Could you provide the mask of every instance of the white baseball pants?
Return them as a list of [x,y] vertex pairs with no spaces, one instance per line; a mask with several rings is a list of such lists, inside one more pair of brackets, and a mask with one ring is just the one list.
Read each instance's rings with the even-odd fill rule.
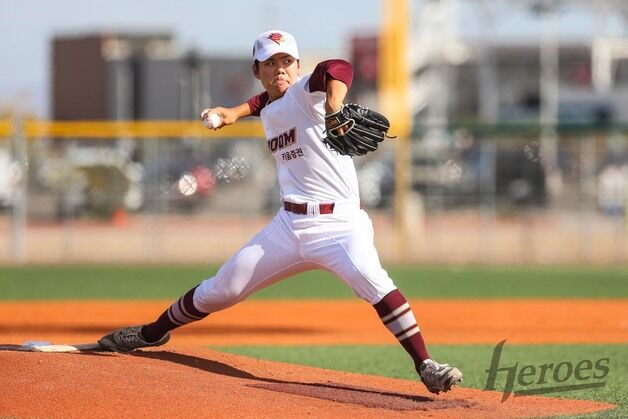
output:
[[[314,269],[323,269],[329,271],[349,285],[355,294],[373,305],[396,288],[386,271],[382,268],[373,241],[374,235],[372,223],[366,212],[360,209],[357,202],[336,202],[333,214],[315,214],[315,209],[304,215],[289,212],[282,208],[270,223],[237,252],[222,266],[214,277],[204,280],[195,290],[193,303],[201,312],[210,313],[221,310],[243,300],[252,293],[298,273]],[[309,205],[310,209],[319,206]]]

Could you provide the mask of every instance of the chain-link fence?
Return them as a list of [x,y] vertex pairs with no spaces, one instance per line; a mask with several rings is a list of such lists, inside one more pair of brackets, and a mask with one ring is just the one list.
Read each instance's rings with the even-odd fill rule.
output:
[[541,130],[534,126],[494,127],[454,129],[446,147],[428,148],[425,140],[414,142],[411,186],[415,233],[406,240],[409,260],[449,263],[515,263],[538,264],[588,263],[626,263],[628,259],[628,140],[623,129],[598,129],[592,126],[564,127],[552,138],[543,138]]
[[[208,131],[195,122],[180,123],[174,128],[156,122],[132,127],[111,123],[80,125],[30,122],[0,124],[0,223],[4,232],[0,238],[0,263],[130,263],[223,262],[267,222],[280,206],[275,167],[256,124],[238,132]],[[628,255],[627,197],[628,193],[628,141],[624,129],[598,129],[583,127],[561,130],[548,145],[533,127],[452,128],[450,138],[434,148],[427,139],[413,139],[410,185],[404,200],[409,220],[404,231],[404,248],[398,249],[393,208],[395,192],[395,140],[388,141],[377,152],[356,160],[362,203],[374,220],[377,246],[384,261],[451,263],[520,263],[543,264],[582,263],[627,263]]]

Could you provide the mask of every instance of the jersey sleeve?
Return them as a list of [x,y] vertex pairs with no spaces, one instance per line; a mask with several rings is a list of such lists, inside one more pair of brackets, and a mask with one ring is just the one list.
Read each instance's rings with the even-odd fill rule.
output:
[[317,91],[326,92],[326,83],[331,78],[342,82],[347,85],[347,89],[351,87],[353,76],[353,67],[349,62],[338,59],[331,59],[319,63],[312,72],[309,81],[309,91],[313,92]]
[[261,110],[265,107],[269,100],[269,96],[267,92],[264,92],[250,98],[247,103],[251,112],[251,116],[260,116]]

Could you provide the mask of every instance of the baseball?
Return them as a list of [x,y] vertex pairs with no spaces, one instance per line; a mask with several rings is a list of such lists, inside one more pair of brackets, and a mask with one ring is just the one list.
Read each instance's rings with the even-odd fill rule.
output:
[[215,113],[211,113],[203,120],[205,127],[212,129],[219,127],[222,122],[222,120],[219,114]]

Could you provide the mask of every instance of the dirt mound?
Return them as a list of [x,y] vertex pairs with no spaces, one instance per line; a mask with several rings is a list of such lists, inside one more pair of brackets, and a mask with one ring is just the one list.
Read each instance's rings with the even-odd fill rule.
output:
[[0,382],[3,395],[0,399],[0,416],[64,418],[125,418],[253,417],[257,418],[338,417],[383,418],[428,416],[433,418],[532,417],[593,412],[614,407],[605,403],[537,397],[516,397],[501,403],[501,393],[458,388],[447,394],[436,396],[428,393],[419,382],[362,375],[253,359],[192,347],[171,347],[127,354],[91,352],[60,354],[0,351],[0,363],[3,367]]

